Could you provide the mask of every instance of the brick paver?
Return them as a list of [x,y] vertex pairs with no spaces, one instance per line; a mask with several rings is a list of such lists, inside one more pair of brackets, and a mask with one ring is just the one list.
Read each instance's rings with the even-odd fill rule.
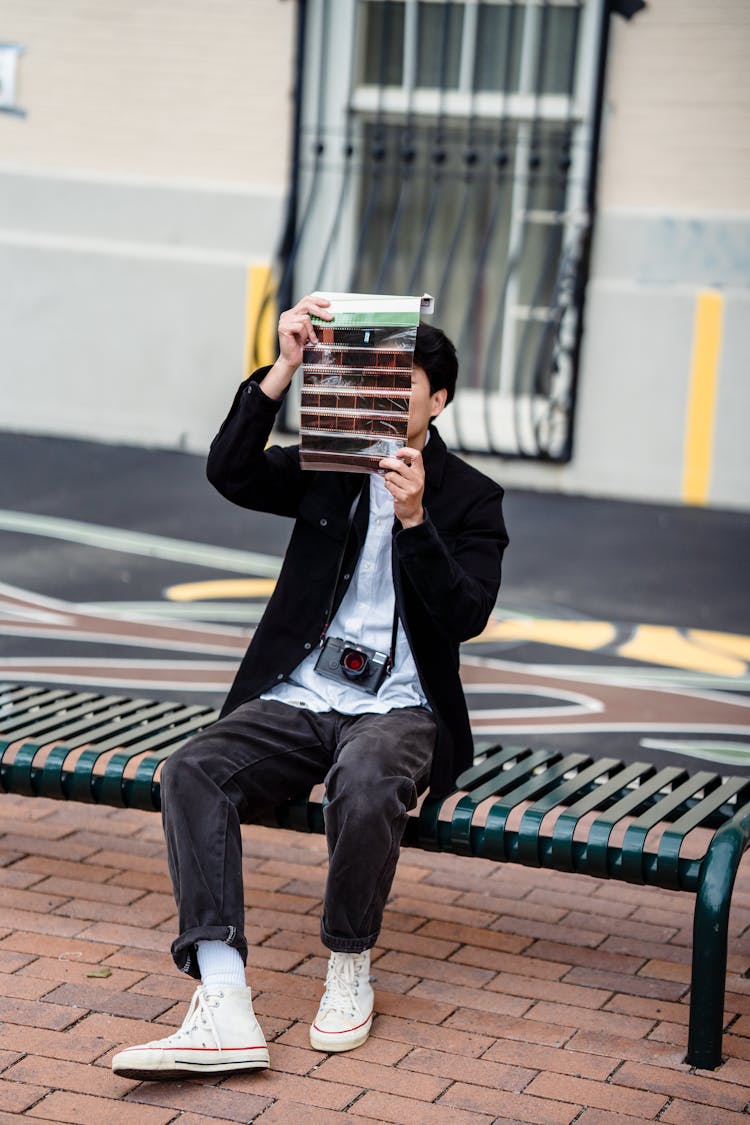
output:
[[271,1099],[248,1092],[239,1093],[200,1082],[182,1081],[178,1083],[142,1083],[128,1095],[127,1102],[138,1102],[138,1108],[132,1106],[130,1121],[140,1123],[141,1106],[156,1106],[178,1110],[192,1111],[204,1114],[213,1114],[234,1122],[246,1122],[252,1120],[271,1104]]
[[[100,1125],[106,1121],[108,1125],[133,1125],[134,1117],[134,1107],[126,1102],[118,1102],[111,1099],[60,1091],[52,1091],[28,1111],[29,1118],[45,1120],[60,1125]],[[138,1125],[166,1125],[175,1118],[174,1110],[139,1105],[137,1112]]]
[[714,1073],[692,1070],[684,1063],[689,995],[689,931],[692,902],[687,896],[430,853],[405,852],[373,961],[378,1013],[370,1040],[356,1052],[326,1057],[309,1049],[308,1031],[326,967],[317,921],[327,861],[324,839],[264,829],[245,829],[250,983],[271,1050],[272,1071],[169,1083],[140,1083],[113,1077],[110,1056],[123,1045],[162,1035],[180,1023],[193,983],[175,972],[169,953],[174,917],[159,820],[153,815],[3,796],[0,816],[0,1125],[25,1119],[84,1125],[203,1125],[253,1121],[265,1125],[356,1125],[363,1121],[418,1125],[627,1125],[650,1120],[683,1125],[740,1125],[750,1107],[750,982],[743,976],[750,961],[750,861],[740,869],[732,921],[726,1013],[725,1065]]
[[612,1083],[603,1083],[574,1077],[543,1073],[534,1078],[527,1088],[529,1094],[572,1102],[585,1106],[621,1111],[632,1116],[640,1116],[647,1120],[654,1117],[667,1105],[667,1098],[640,1090],[623,1089],[616,1081],[616,1076]]

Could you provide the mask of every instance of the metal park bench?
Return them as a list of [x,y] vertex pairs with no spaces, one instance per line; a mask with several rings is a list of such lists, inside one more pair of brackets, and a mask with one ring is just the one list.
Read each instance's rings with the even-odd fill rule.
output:
[[[545,751],[494,747],[459,779],[459,791],[440,801],[427,798],[409,823],[404,845],[690,892],[696,895],[687,1063],[714,1070],[721,1062],[729,910],[736,871],[750,836],[750,779],[648,764]],[[160,809],[158,770],[161,762],[190,736],[217,718],[209,707],[0,683],[0,784],[6,792],[149,810]],[[324,832],[323,804],[309,796],[276,808],[271,824],[306,832]],[[698,859],[681,856],[683,841],[697,828],[705,829]]]

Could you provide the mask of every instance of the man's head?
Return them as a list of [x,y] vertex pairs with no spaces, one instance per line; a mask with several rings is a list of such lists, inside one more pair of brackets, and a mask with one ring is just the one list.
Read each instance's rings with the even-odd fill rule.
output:
[[417,330],[413,364],[422,368],[427,375],[432,393],[446,389],[446,404],[451,402],[454,396],[458,370],[458,364],[455,347],[442,330],[420,321]]
[[445,333],[429,324],[419,324],[414,352],[414,366],[412,370],[412,396],[409,403],[409,425],[407,440],[415,449],[423,449],[432,420],[440,414],[453,396],[459,366],[454,347]]
[[442,331],[431,326],[420,323],[418,327],[415,348],[407,439],[409,444],[415,448],[423,449],[430,422],[440,414],[446,405],[453,398],[457,374],[457,360],[454,346]]

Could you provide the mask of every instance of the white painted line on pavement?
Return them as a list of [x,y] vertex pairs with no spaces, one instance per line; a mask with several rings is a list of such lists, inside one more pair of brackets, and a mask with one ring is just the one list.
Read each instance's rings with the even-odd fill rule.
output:
[[59,539],[109,550],[201,566],[236,573],[277,577],[281,568],[281,559],[269,555],[132,531],[91,524],[64,518],[41,516],[30,513],[0,509],[0,530]]

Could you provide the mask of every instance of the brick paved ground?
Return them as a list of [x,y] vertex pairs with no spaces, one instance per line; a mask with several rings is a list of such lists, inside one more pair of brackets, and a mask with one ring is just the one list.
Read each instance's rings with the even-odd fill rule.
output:
[[661,1121],[679,1125],[741,1125],[750,1101],[750,980],[743,975],[750,963],[750,865],[745,864],[735,893],[726,1013],[725,1064],[715,1073],[692,1071],[682,1063],[687,1035],[691,896],[413,851],[404,852],[374,967],[378,1014],[369,1043],[352,1054],[326,1057],[309,1050],[306,1028],[316,1008],[326,961],[316,933],[325,869],[324,840],[264,829],[247,829],[248,882],[252,899],[250,976],[257,1010],[271,1044],[272,1071],[208,1081],[149,1084],[114,1078],[108,1065],[114,1049],[143,1040],[180,1023],[192,984],[174,972],[168,953],[174,914],[157,816],[5,797],[0,805],[0,975],[0,1124],[25,1118],[79,1125],[159,1125],[257,1121],[263,1125],[320,1125],[369,1120],[420,1125],[499,1125],[513,1121],[546,1125],[632,1125],[636,1121]]

